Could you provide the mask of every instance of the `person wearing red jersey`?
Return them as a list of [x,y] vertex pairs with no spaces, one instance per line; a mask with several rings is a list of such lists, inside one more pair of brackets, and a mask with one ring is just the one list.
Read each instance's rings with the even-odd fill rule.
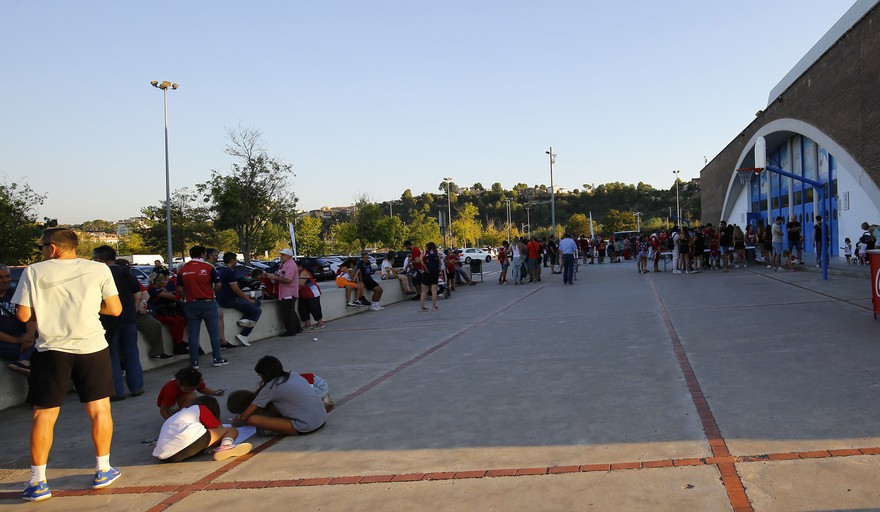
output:
[[501,284],[507,284],[507,274],[509,267],[509,254],[510,250],[508,241],[503,241],[501,247],[499,248],[497,257],[499,262],[501,266],[501,270],[498,282]]
[[199,369],[199,340],[201,323],[204,321],[210,340],[213,353],[213,366],[218,367],[228,364],[228,361],[222,358],[220,345],[218,307],[214,293],[220,286],[220,279],[215,267],[205,261],[206,249],[202,246],[193,246],[189,252],[192,259],[181,267],[178,274],[178,285],[185,302],[184,306],[187,322],[187,333],[190,357],[190,364],[194,369]]

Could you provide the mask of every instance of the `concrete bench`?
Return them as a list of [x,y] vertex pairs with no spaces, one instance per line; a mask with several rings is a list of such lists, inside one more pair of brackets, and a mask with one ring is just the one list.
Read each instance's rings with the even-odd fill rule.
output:
[[[338,288],[333,281],[318,283],[322,290],[321,301],[323,318],[325,322],[368,311],[368,307],[346,310],[344,290]],[[27,379],[3,367],[0,371],[0,410],[23,404],[27,394]],[[279,315],[276,300],[264,300],[262,304],[262,316],[249,337],[251,343],[276,336],[284,331],[283,324]],[[179,366],[188,356],[182,355],[167,359],[150,359],[148,353],[149,346],[139,333],[139,347],[140,359],[143,370],[147,371],[174,364]],[[403,294],[397,281],[379,281],[384,290],[382,301],[383,305],[391,304],[409,298]],[[225,310],[224,323],[226,339],[233,343],[240,329],[235,322],[241,318],[236,310]],[[211,349],[210,342],[206,329],[201,326],[199,344],[208,355],[208,359],[203,359],[203,363],[209,362]],[[166,327],[163,331],[165,352],[171,354],[173,346],[169,331]],[[150,393],[158,393],[158,390],[146,390]],[[365,296],[370,297],[369,291]]]

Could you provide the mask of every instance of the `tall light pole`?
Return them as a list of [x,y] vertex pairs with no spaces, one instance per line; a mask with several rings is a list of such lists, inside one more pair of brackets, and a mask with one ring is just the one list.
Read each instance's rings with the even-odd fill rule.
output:
[[[446,184],[447,190],[448,213],[447,224],[447,230],[446,228],[447,233],[451,236],[450,229],[451,231],[451,202],[450,185],[453,178],[445,177],[443,179]],[[447,248],[449,247],[444,238],[444,244]]]
[[637,230],[640,234],[641,233],[640,226],[640,217],[644,214],[641,212],[633,212],[633,215],[636,217],[637,221]]
[[680,170],[672,170],[673,174],[675,175],[676,195],[676,215],[678,220],[682,219],[681,218],[681,213],[679,205],[679,176]]
[[529,239],[531,239],[531,235],[530,216],[530,210],[531,206],[532,205],[528,204],[524,207],[527,211],[527,222],[526,226],[528,227],[527,235]]
[[164,103],[164,122],[165,144],[166,190],[166,214],[167,236],[167,255],[168,259],[167,263],[170,269],[173,265],[172,239],[171,210],[170,185],[169,149],[168,136],[168,120],[167,93],[168,89],[175,90],[179,87],[179,84],[166,81],[161,82],[155,81],[150,81],[151,85],[162,90]]
[[389,203],[389,216],[392,217],[393,217],[393,202],[394,204],[395,200],[390,200]]
[[552,150],[552,145],[549,150],[544,152],[549,155],[550,173],[551,204],[551,233],[554,238],[556,234],[555,209],[555,194],[553,178],[553,166],[555,162],[555,157],[557,156]]
[[511,229],[511,206],[510,208],[511,198],[506,198],[505,200],[507,208],[507,238],[508,244],[510,243]]

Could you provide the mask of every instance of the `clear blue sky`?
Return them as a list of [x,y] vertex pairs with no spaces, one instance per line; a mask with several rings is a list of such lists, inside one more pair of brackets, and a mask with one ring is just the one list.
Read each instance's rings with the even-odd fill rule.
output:
[[302,209],[351,204],[360,193],[382,202],[399,196],[404,189],[435,192],[446,175],[460,185],[549,184],[547,147],[558,153],[553,182],[568,189],[614,181],[668,188],[674,183],[672,169],[681,169],[683,178],[697,177],[706,155],[710,160],[765,107],[769,91],[853,3],[847,0],[632,1],[468,1],[100,2],[86,0],[74,2],[5,2],[2,33],[4,90],[0,128],[0,174],[9,181],[27,180],[36,191],[49,195],[39,214],[70,224],[98,218],[113,220],[137,215],[141,206],[159,203],[165,195],[162,93],[148,85],[151,80],[179,82],[182,88],[169,94],[172,190],[208,180],[212,169],[227,170],[232,160],[223,153],[227,129],[239,125],[260,129],[270,153],[295,166],[293,188]]

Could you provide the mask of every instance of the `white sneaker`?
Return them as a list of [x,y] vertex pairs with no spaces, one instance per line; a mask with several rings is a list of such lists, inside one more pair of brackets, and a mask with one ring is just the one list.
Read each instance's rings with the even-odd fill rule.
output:
[[213,457],[215,461],[220,461],[228,458],[240,456],[249,453],[253,446],[249,443],[242,443],[237,445],[221,446],[215,449]]
[[773,266],[771,265],[767,265],[768,270],[769,269],[773,269]]
[[681,274],[681,271],[677,269],[676,269],[671,272],[674,274]]
[[236,338],[242,345],[247,346],[252,346],[250,345],[248,336],[242,335],[243,334],[239,334],[235,336],[237,337]]
[[247,328],[251,328],[255,326],[256,322],[252,320],[243,318],[236,322],[238,326]]
[[370,310],[373,311],[377,311],[384,310],[385,308],[378,304],[374,304],[370,306]]

